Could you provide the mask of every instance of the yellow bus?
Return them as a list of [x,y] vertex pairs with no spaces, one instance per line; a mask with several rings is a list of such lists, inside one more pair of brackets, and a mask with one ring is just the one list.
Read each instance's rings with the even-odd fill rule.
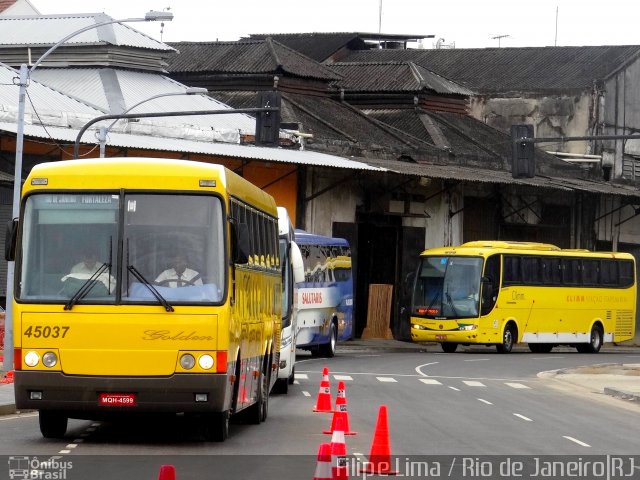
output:
[[550,352],[556,345],[570,345],[582,353],[597,353],[604,342],[620,342],[633,339],[635,331],[636,296],[635,259],[628,253],[562,249],[550,244],[498,241],[473,241],[454,247],[433,248],[422,252],[414,285],[410,320],[412,340],[418,342],[439,342],[444,352],[454,352],[458,345],[495,345],[499,353],[509,353],[517,342],[527,343],[531,351],[539,353]]
[[95,419],[134,413],[181,413],[202,416],[206,438],[223,442],[228,436],[229,416],[241,412],[251,424],[266,420],[269,393],[277,377],[281,316],[281,273],[279,264],[277,210],[274,198],[222,166],[181,160],[138,158],[111,158],[42,164],[35,167],[25,182],[15,243],[16,277],[14,312],[16,408],[38,410],[41,434],[46,438],[64,436],[68,418]]

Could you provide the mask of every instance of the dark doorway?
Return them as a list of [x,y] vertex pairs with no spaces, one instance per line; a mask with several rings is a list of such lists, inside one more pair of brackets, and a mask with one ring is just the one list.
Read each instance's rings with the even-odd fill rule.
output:
[[[367,323],[369,288],[370,284],[387,284],[393,286],[393,297],[390,322],[389,326],[395,339],[409,340],[408,316],[404,322],[402,307],[410,304],[412,277],[419,253],[424,249],[425,228],[402,227],[402,217],[399,216],[357,213],[356,243],[352,243],[352,254],[355,258],[354,263],[354,273],[355,279],[354,289],[356,293],[355,308],[355,336],[360,337]],[[344,227],[339,227],[346,234]]]

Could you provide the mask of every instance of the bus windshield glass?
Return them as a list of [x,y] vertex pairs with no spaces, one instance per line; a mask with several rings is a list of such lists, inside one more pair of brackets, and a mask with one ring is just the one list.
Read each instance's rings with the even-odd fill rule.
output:
[[483,258],[474,257],[458,257],[435,256],[422,258],[419,268],[413,295],[413,315],[428,318],[444,318],[448,319],[478,317],[479,311],[479,298]]
[[21,259],[16,275],[19,280],[17,298],[24,301],[63,303],[69,308],[78,303],[158,303],[158,293],[165,302],[194,304],[219,302],[224,288],[224,248],[222,205],[218,197],[199,195],[92,193],[34,194],[28,197],[25,206]]

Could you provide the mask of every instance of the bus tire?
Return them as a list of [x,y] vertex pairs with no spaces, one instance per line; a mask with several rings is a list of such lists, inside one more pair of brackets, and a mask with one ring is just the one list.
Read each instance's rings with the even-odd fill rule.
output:
[[536,353],[550,353],[552,350],[554,346],[553,344],[545,343],[529,343],[528,346],[531,352]]
[[497,353],[510,353],[516,341],[517,337],[517,330],[514,324],[510,322],[505,326],[502,337],[502,343],[496,345]]
[[283,379],[285,378],[280,378],[278,379],[277,379],[274,385],[273,392],[279,394],[288,394],[289,378]]
[[586,344],[578,344],[576,347],[578,352],[583,353],[598,353],[602,347],[604,334],[602,328],[599,324],[595,324],[592,328],[590,336],[590,341]]
[[59,412],[44,410],[39,410],[39,424],[41,433],[44,438],[63,438],[67,429],[68,418]]
[[446,342],[448,343],[441,343],[441,347],[444,352],[447,353],[453,353],[456,351],[458,344],[456,343]]
[[204,432],[207,441],[223,442],[229,437],[229,430],[230,416],[229,411],[211,413],[205,421]]
[[337,329],[336,324],[332,322],[330,328],[330,333],[329,342],[321,347],[321,352],[324,357],[331,358],[335,356],[337,341]]

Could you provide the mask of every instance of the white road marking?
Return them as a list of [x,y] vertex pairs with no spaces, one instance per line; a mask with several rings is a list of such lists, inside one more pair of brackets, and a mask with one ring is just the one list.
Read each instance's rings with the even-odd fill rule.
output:
[[428,366],[437,364],[440,362],[431,362],[429,363],[423,364],[416,367],[415,370],[418,374],[419,375],[424,376],[428,376],[421,371],[422,368]]
[[570,436],[563,436],[563,438],[567,439],[579,445],[586,447],[591,447],[590,445],[586,443],[574,438]]
[[513,415],[526,421],[532,422],[533,420],[523,415],[517,413],[513,413]]
[[72,451],[68,450],[63,450],[59,451],[59,454],[68,454]]
[[530,389],[530,387],[526,385],[520,383],[516,383],[506,382],[505,385],[517,389]]
[[353,377],[349,375],[334,375],[334,379],[340,381],[352,381],[353,379]]
[[442,383],[437,380],[433,379],[420,379],[421,382],[428,385],[442,385]]
[[302,391],[303,396],[307,397],[311,397],[311,394],[310,393],[306,391]]
[[486,358],[482,358],[480,359],[468,359],[463,361],[468,362],[472,362],[483,361],[487,361],[490,359]]
[[389,377],[376,377],[377,380],[383,383],[397,383],[397,381],[395,378]]
[[69,444],[64,448],[71,449],[76,448],[77,446],[77,444]]
[[457,388],[452,386],[447,387],[455,391],[459,391],[461,390]]
[[300,385],[300,382],[298,380],[294,380],[293,384],[298,385]]
[[93,423],[92,422],[91,427],[97,427],[101,425],[100,423]]
[[303,373],[296,373],[295,372],[294,377],[297,380],[304,379],[308,379],[308,375]]
[[479,401],[484,403],[488,405],[493,405],[493,403],[484,399],[480,398],[478,398]]
[[475,387],[487,387],[482,382],[469,380],[466,380],[462,382],[468,386]]

